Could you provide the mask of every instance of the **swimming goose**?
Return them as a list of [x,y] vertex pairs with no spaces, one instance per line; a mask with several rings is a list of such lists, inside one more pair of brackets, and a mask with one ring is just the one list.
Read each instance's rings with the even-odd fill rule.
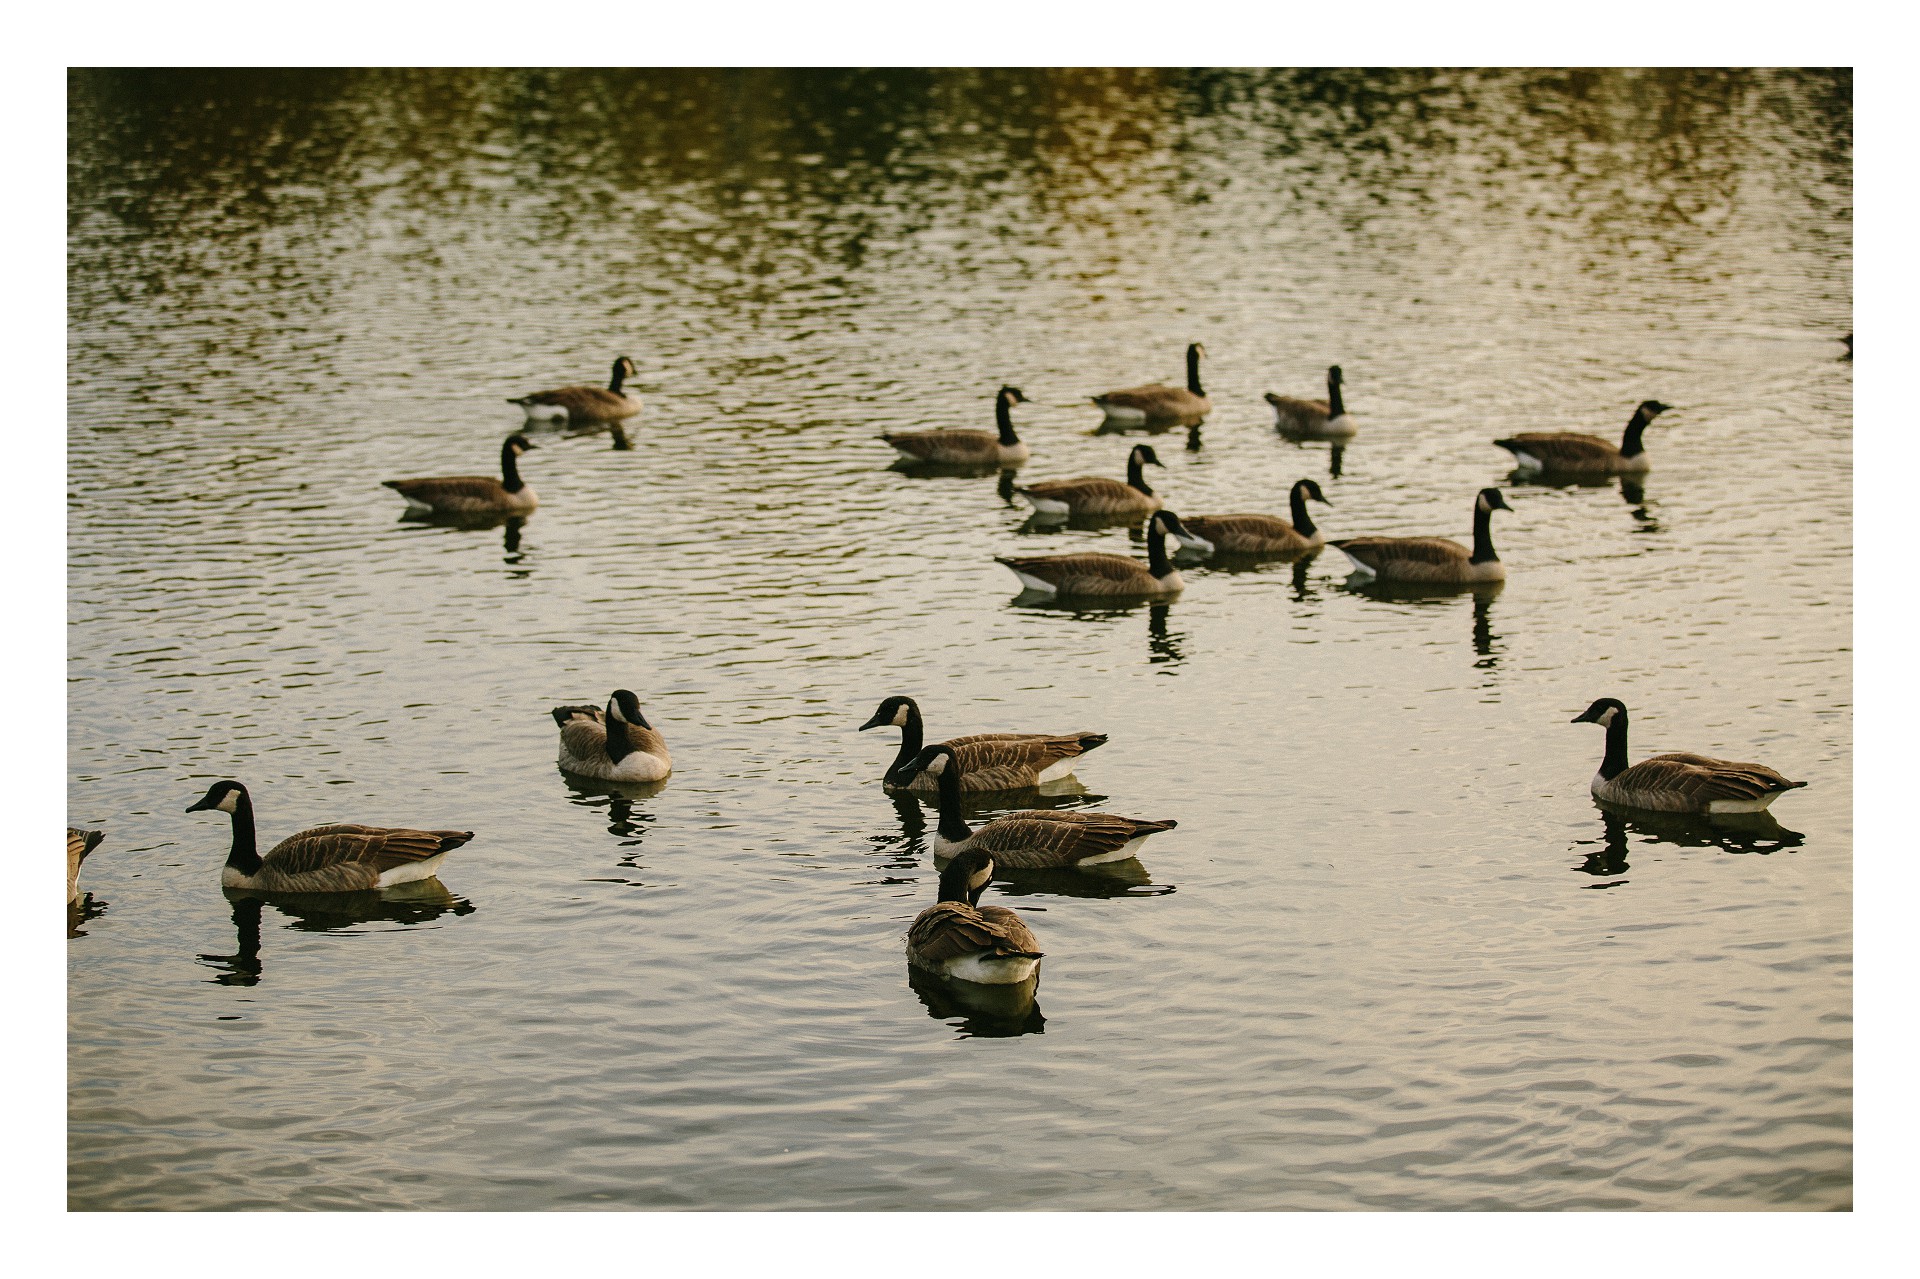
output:
[[1184,581],[1167,556],[1165,540],[1170,531],[1193,550],[1212,551],[1212,544],[1189,533],[1174,512],[1163,510],[1154,513],[1148,527],[1148,561],[1144,563],[1128,556],[1094,552],[1026,557],[996,557],[996,561],[1011,569],[1024,589],[1064,596],[1128,596],[1177,593],[1184,588]]
[[1607,729],[1605,756],[1589,787],[1595,799],[1627,807],[1654,811],[1705,814],[1762,812],[1780,795],[1809,783],[1790,780],[1767,766],[1724,760],[1687,753],[1661,754],[1628,766],[1628,712],[1622,701],[1601,697],[1570,723],[1596,722]]
[[517,466],[517,456],[536,447],[523,435],[516,433],[506,437],[501,450],[502,479],[482,476],[435,477],[382,481],[384,486],[393,489],[406,499],[410,512],[422,512],[440,515],[491,514],[524,514],[535,510],[538,500],[536,494],[520,477]]
[[961,802],[962,781],[955,751],[942,743],[926,747],[909,767],[934,774],[939,786],[939,821],[933,845],[935,858],[942,861],[973,851],[986,852],[1001,866],[1017,869],[1074,867],[1126,860],[1153,834],[1176,828],[1176,820],[1141,820],[1103,813],[1067,810],[1026,810],[995,819],[974,829],[966,823]]
[[1003,385],[996,395],[996,415],[997,434],[975,429],[941,429],[887,433],[879,437],[896,450],[904,460],[929,463],[1016,466],[1030,457],[1030,448],[1017,437],[1010,416],[1011,404],[1027,402],[1019,388]]
[[1475,499],[1474,544],[1471,550],[1449,539],[1437,537],[1362,537],[1336,540],[1330,543],[1346,556],[1354,570],[1382,581],[1445,584],[1503,581],[1506,569],[1495,554],[1490,535],[1490,516],[1492,509],[1510,510],[1498,488],[1483,489]]
[[1493,442],[1513,454],[1517,468],[1524,471],[1598,475],[1637,474],[1650,470],[1650,461],[1643,448],[1642,432],[1659,414],[1671,408],[1655,399],[1642,402],[1633,413],[1618,447],[1592,435],[1570,432],[1525,433]]
[[1093,402],[1102,408],[1108,420],[1116,423],[1137,424],[1172,421],[1196,418],[1210,412],[1211,404],[1201,384],[1199,369],[1205,351],[1198,342],[1189,345],[1186,355],[1187,385],[1185,389],[1153,384],[1113,391],[1091,397]]
[[955,858],[940,875],[938,901],[917,915],[907,932],[907,957],[910,964],[940,975],[986,985],[1005,985],[1023,982],[1034,974],[1043,955],[1032,932],[1012,909],[997,907],[980,908],[977,904],[994,872],[994,860],[986,853],[976,852]]
[[629,357],[621,356],[613,363],[609,386],[605,388],[577,385],[539,392],[506,401],[523,407],[528,421],[591,422],[616,422],[637,415],[642,409],[641,400],[622,392],[625,377],[638,375],[637,367]]
[[247,787],[235,780],[218,781],[187,812],[214,810],[232,815],[232,846],[221,876],[222,887],[270,892],[303,893],[360,892],[434,877],[446,854],[472,840],[472,831],[428,830],[337,824],[306,829],[281,841],[261,857],[256,851],[254,815]]
[[1139,444],[1129,451],[1125,483],[1106,477],[1084,477],[1066,480],[1045,481],[1014,490],[1039,514],[1049,516],[1143,516],[1161,508],[1162,503],[1144,479],[1143,466],[1149,464],[1165,468],[1150,445]]
[[77,879],[82,863],[104,838],[104,831],[88,830],[68,827],[67,833],[68,905],[79,903],[80,892],[77,886]]
[[1315,438],[1346,440],[1357,433],[1357,423],[1346,413],[1342,398],[1343,374],[1339,365],[1329,367],[1327,374],[1328,399],[1312,400],[1281,396],[1268,391],[1264,398],[1274,410],[1277,427],[1283,432]]
[[560,729],[558,764],[563,770],[596,779],[620,782],[644,782],[665,779],[671,771],[671,758],[663,737],[646,719],[635,694],[622,688],[611,693],[604,709],[586,705],[554,707],[551,712]]
[[[1061,735],[990,733],[950,738],[941,744],[953,749],[962,770],[962,790],[979,791],[1025,789],[1072,775],[1079,756],[1107,742],[1106,734],[1080,733]],[[901,730],[900,748],[883,779],[890,786],[929,791],[937,789],[937,779],[921,771],[907,776],[907,765],[919,755],[923,746],[923,719],[914,698],[897,695],[886,698],[859,731],[884,726],[898,726]]]
[[1331,505],[1313,479],[1302,478],[1290,490],[1291,522],[1263,514],[1250,514],[1184,517],[1186,526],[1191,533],[1212,543],[1217,551],[1242,554],[1285,554],[1319,550],[1325,541],[1310,518],[1306,505],[1308,499]]

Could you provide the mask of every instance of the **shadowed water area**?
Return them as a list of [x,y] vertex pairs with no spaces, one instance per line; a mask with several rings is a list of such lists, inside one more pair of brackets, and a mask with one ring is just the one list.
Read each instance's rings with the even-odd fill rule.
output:
[[[76,1208],[1830,1208],[1851,1203],[1851,364],[1851,80],[1844,72],[76,73],[70,83],[68,821],[108,832],[80,879],[92,898],[69,943],[69,1203]],[[1292,481],[1318,479],[1324,532],[1470,536],[1474,492],[1500,484],[1503,589],[1420,595],[1349,585],[1344,559],[1196,564],[1173,603],[1037,607],[993,557],[1088,549],[1146,556],[1137,529],[1035,525],[999,477],[897,470],[880,431],[991,424],[994,389],[1020,386],[1021,481],[1122,473],[1132,435],[1102,434],[1090,394],[1180,376],[1186,343],[1205,343],[1206,425],[1157,435],[1149,481],[1178,513],[1285,512]],[[936,896],[932,805],[882,791],[897,735],[855,731],[889,693],[919,697],[931,739],[984,730],[1108,733],[1059,794],[989,799],[976,814],[1049,804],[1180,821],[1130,864],[996,881],[982,902],[1018,908],[1047,953],[1032,1007],[978,1010],[907,972],[904,928]],[[263,843],[333,820],[475,830],[435,880],[382,894],[264,900],[222,894],[226,818],[181,811],[223,776],[250,784]],[[484,528],[409,522],[382,478],[493,472],[520,393],[604,376],[628,353],[646,409],[624,433],[533,430],[531,518]],[[1674,749],[1762,762],[1809,783],[1745,826],[1602,814],[1587,793],[1605,735],[1570,719],[1601,695],[1631,707],[1633,758]],[[667,783],[613,795],[561,775],[550,706],[601,702],[633,688],[675,755]],[[1675,406],[1650,429],[1645,483],[1519,484],[1493,439],[1533,430],[1618,433],[1646,398]],[[1318,397],[1334,362],[1361,433],[1342,451],[1278,436],[1262,393]]]

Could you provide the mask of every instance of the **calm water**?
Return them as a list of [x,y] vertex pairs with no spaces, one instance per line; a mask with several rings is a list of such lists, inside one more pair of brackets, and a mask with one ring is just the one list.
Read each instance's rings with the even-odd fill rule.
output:
[[[1843,73],[80,74],[71,82],[69,820],[109,832],[82,877],[97,911],[68,944],[70,1205],[76,1208],[1828,1208],[1851,1203],[1851,365],[1851,82]],[[1283,509],[1291,480],[1321,480],[1327,533],[1469,533],[1472,492],[1509,475],[1493,437],[1535,428],[1617,433],[1638,400],[1664,399],[1646,488],[1511,486],[1494,534],[1512,576],[1499,592],[1400,600],[1347,588],[1338,555],[1245,571],[1201,567],[1173,605],[1081,611],[1020,605],[994,554],[1129,547],[1124,529],[1035,532],[987,478],[892,471],[882,429],[989,424],[995,386],[1021,385],[1029,478],[1120,473],[1129,439],[1098,433],[1089,393],[1177,375],[1187,341],[1204,341],[1214,412],[1197,441],[1163,434],[1155,486],[1180,513]],[[917,694],[935,737],[990,728],[1110,733],[1059,803],[1180,820],[1129,873],[998,884],[1048,950],[1034,1013],[1014,1022],[973,1015],[909,984],[901,934],[934,893],[930,811],[880,790],[893,742],[854,730],[890,692]],[[265,841],[332,819],[476,829],[436,884],[393,901],[229,903],[217,885],[225,821],[180,811],[225,775],[251,784]],[[647,406],[630,439],[545,432],[524,467],[544,504],[518,529],[406,524],[382,477],[491,471],[515,393],[600,378],[617,353],[635,357]],[[1568,720],[1601,694],[1633,708],[1635,756],[1678,748],[1759,760],[1807,780],[1760,833],[1611,822],[1586,795],[1603,735]],[[556,771],[550,706],[636,688],[676,755],[671,781],[638,798],[579,793]],[[1341,458],[1276,437],[1261,392],[1314,395],[1336,361],[1363,432]]]

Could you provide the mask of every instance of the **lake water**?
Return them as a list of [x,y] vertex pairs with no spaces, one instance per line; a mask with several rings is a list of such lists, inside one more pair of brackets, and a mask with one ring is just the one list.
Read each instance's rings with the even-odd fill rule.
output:
[[[71,84],[68,820],[106,829],[69,954],[69,1204],[75,1208],[1833,1208],[1852,1202],[1851,644],[1851,77],[1816,72],[76,73]],[[1198,566],[1169,606],[1032,608],[993,556],[1082,548],[1145,554],[1124,529],[1033,530],[994,477],[903,475],[879,431],[990,424],[994,388],[1019,385],[1027,479],[1121,473],[1131,436],[1100,434],[1091,393],[1179,375],[1187,342],[1204,341],[1213,411],[1199,435],[1160,434],[1154,485],[1176,512],[1284,511],[1292,480],[1318,478],[1326,533],[1470,534],[1473,492],[1501,483],[1504,590],[1413,599],[1350,588],[1335,551],[1300,566]],[[935,897],[931,808],[882,793],[892,735],[854,730],[892,692],[919,697],[933,738],[989,729],[1110,734],[1055,803],[1179,821],[1124,872],[996,883],[1048,952],[1032,1012],[992,1018],[909,983],[903,929]],[[474,829],[436,884],[384,901],[230,903],[218,886],[226,821],[181,810],[223,776],[251,785],[265,842],[328,820]],[[1586,793],[1604,735],[1568,720],[1601,695],[1632,708],[1634,756],[1679,749],[1760,761],[1806,781],[1759,831],[1608,819]],[[647,406],[628,437],[543,431],[523,468],[543,504],[521,527],[408,524],[385,477],[491,472],[523,392],[603,376],[629,353]],[[673,778],[637,798],[577,791],[556,769],[551,705],[604,699],[632,687],[674,750]],[[1645,487],[1515,485],[1493,438],[1528,429],[1616,434],[1641,399],[1665,400]],[[1315,396],[1336,361],[1361,432],[1342,455],[1277,437],[1262,392]]]

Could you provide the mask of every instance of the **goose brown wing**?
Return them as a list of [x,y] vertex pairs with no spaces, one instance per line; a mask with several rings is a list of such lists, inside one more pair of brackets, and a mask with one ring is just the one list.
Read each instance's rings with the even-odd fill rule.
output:
[[569,386],[531,394],[519,402],[531,405],[563,406],[573,417],[582,414],[601,414],[613,411],[623,411],[631,407],[630,401],[603,388],[588,386]]
[[67,849],[70,863],[76,866],[86,858],[98,845],[104,837],[103,831],[74,828],[67,828]]
[[507,495],[500,478],[481,476],[456,476],[452,477],[428,477],[383,481],[383,485],[408,497],[415,497],[436,503],[455,501],[496,502]]
[[1145,563],[1129,557],[1100,552],[1080,553],[1030,557],[1000,558],[999,562],[1012,566],[1048,581],[1073,580],[1100,580],[1118,583],[1129,583],[1150,575]]
[[1791,781],[1771,768],[1756,764],[1723,760],[1687,753],[1672,753],[1652,757],[1627,769],[1611,780],[1614,787],[1630,791],[1670,793],[1701,801],[1722,800],[1756,800],[1771,794],[1803,786],[1807,783]]
[[564,705],[552,708],[551,713],[557,725],[564,727],[570,720],[583,717],[598,723],[603,722],[603,709],[592,705]]
[[1130,502],[1139,500],[1141,493],[1126,483],[1107,477],[1083,477],[1075,479],[1047,481],[1021,486],[1021,491],[1041,498],[1066,502],[1070,505],[1081,505],[1098,500]]
[[1147,384],[1141,386],[1110,391],[1094,397],[1096,403],[1105,406],[1151,410],[1164,405],[1182,393],[1180,389],[1161,384]]
[[1550,466],[1571,466],[1602,463],[1618,458],[1620,452],[1616,446],[1591,435],[1567,432],[1527,433],[1496,441],[1497,446],[1519,453],[1524,453]]
[[1033,935],[1012,911],[992,906],[983,911],[965,903],[949,901],[929,906],[914,919],[908,931],[908,947],[921,959],[935,965],[985,952],[1005,956],[1041,956]]
[[1434,537],[1391,538],[1385,537],[1359,537],[1334,541],[1332,545],[1371,566],[1377,567],[1387,562],[1420,563],[1435,565],[1450,565],[1471,559],[1471,552],[1465,547],[1449,539]]
[[1185,516],[1182,521],[1192,533],[1214,543],[1217,550],[1264,549],[1262,543],[1281,548],[1306,542],[1288,521],[1262,514],[1231,514],[1212,516]]
[[1329,403],[1324,400],[1303,399],[1268,393],[1267,402],[1275,408],[1277,414],[1287,417],[1298,424],[1311,426],[1324,424],[1330,416],[1331,411]]
[[946,744],[953,748],[963,775],[994,769],[1010,769],[1038,772],[1063,760],[1076,757],[1108,740],[1101,734],[1055,735],[1009,735],[983,740],[952,739]]
[[894,448],[923,460],[963,461],[973,459],[988,461],[998,459],[999,441],[997,435],[982,431],[963,429],[934,430],[884,434],[880,437]]
[[474,833],[466,831],[383,828],[353,824],[335,824],[304,830],[276,844],[262,859],[278,874],[286,876],[308,873],[351,862],[369,864],[382,872],[407,864],[424,861],[468,842]]
[[975,830],[971,846],[989,852],[999,864],[1014,868],[1076,864],[1086,858],[1113,854],[1135,838],[1173,827],[1173,822],[1145,822],[1110,814],[1037,810],[1021,812],[991,822]]
[[596,759],[604,755],[606,748],[606,730],[600,715],[597,711],[592,718],[576,717],[562,724],[560,728],[562,744],[573,758],[584,761]]

